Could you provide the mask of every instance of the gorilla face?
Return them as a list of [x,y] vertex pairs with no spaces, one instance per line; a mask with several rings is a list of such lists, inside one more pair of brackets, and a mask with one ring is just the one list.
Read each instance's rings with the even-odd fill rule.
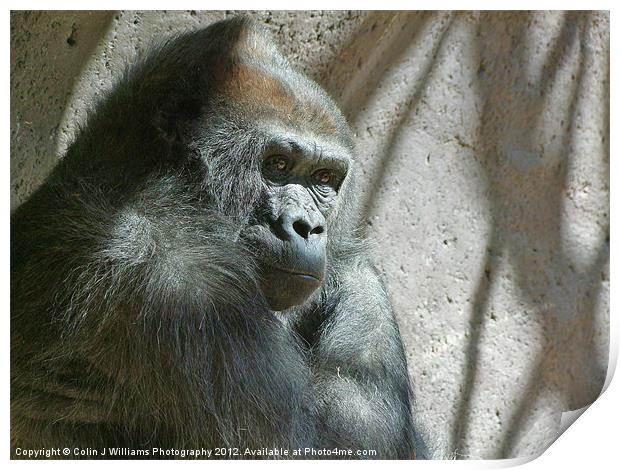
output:
[[261,272],[261,289],[272,310],[283,310],[293,306],[303,304],[323,282],[326,264],[327,221],[338,199],[339,192],[349,167],[349,158],[345,151],[315,137],[309,138],[290,133],[276,136],[268,146],[261,163],[263,189],[253,223],[243,232],[243,238],[254,250]]

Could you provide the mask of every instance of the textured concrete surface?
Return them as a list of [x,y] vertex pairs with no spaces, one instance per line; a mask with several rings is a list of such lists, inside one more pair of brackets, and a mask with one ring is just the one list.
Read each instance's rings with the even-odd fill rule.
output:
[[[556,437],[561,411],[579,408],[593,401],[602,387],[607,367],[609,332],[609,14],[603,13],[294,12],[249,12],[272,29],[287,55],[335,96],[355,130],[365,182],[360,211],[376,244],[376,262],[388,281],[406,346],[417,397],[415,412],[440,455],[453,450],[462,458],[497,458],[538,454]],[[153,43],[181,31],[205,26],[234,12],[45,12],[13,13],[11,17],[11,184],[12,208],[25,199],[58,161],[90,102],[112,85],[120,70]]]

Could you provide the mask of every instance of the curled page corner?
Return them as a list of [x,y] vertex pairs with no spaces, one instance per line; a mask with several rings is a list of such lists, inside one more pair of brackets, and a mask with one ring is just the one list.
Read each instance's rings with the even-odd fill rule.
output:
[[563,412],[561,414],[560,428],[557,435],[556,440],[560,436],[591,406],[591,404],[584,407],[574,410]]

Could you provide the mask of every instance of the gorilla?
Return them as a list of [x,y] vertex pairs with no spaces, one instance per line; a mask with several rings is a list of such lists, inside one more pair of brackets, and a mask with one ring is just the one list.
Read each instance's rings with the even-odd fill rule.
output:
[[226,449],[213,457],[254,458],[263,449],[284,448],[284,457],[315,458],[322,449],[344,451],[330,457],[398,459],[414,458],[417,438],[410,409],[412,396],[403,346],[388,296],[355,221],[354,143],[348,125],[334,103],[318,85],[295,70],[263,28],[244,18],[234,18],[171,39],[126,70],[110,92],[96,104],[65,155],[41,187],[11,217],[11,444],[14,457],[39,448]]

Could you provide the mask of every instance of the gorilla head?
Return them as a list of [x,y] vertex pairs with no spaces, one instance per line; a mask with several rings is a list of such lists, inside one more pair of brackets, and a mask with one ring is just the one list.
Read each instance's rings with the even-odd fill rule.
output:
[[[203,51],[194,63],[175,68],[184,78],[173,83],[187,83],[192,92],[180,97],[178,85],[174,92],[175,100],[164,102],[155,118],[169,143],[181,143],[205,174],[205,189],[222,213],[243,222],[239,241],[250,248],[259,267],[261,289],[272,310],[281,310],[303,303],[324,282],[328,240],[351,165],[353,144],[344,118],[329,97],[313,82],[295,71],[274,45],[269,35],[260,27],[241,18],[210,28],[198,42],[195,35],[177,40],[171,47],[177,49],[201,47]],[[154,68],[147,67],[148,74],[157,75],[171,67],[156,61]],[[187,51],[183,56],[196,57],[195,53]],[[178,120],[184,114],[188,119]],[[196,94],[197,89],[205,92]]]

